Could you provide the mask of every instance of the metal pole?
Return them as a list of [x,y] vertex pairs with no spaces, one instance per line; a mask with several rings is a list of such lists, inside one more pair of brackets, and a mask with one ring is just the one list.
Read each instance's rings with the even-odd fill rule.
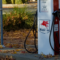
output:
[[[1,45],[3,45],[3,24],[2,13],[2,5],[1,6]],[[2,0],[1,0],[1,4],[2,2]]]

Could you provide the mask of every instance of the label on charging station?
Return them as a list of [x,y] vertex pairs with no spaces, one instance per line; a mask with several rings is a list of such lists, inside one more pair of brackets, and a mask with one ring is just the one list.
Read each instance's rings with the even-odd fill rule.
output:
[[50,22],[49,20],[40,20],[40,22],[38,23],[40,23],[39,27],[41,27],[39,29],[41,33],[45,33],[44,34],[49,32],[50,30],[50,24],[49,26]]
[[58,31],[58,24],[55,24],[54,27],[54,31]]
[[48,3],[47,5],[48,1],[49,0],[40,0],[40,8],[41,6],[40,11],[43,12],[48,12]]

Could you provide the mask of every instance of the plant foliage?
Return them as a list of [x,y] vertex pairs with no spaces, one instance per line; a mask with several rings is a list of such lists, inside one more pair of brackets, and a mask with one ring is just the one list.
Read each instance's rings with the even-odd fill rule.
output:
[[13,10],[13,11],[10,12],[10,14],[7,14],[7,13],[3,15],[3,26],[4,30],[8,30],[6,31],[12,30],[21,29],[22,27],[22,29],[26,28],[30,28],[32,26],[33,22],[34,19],[32,14],[27,12],[26,11],[26,7],[20,9],[20,8],[15,7]]

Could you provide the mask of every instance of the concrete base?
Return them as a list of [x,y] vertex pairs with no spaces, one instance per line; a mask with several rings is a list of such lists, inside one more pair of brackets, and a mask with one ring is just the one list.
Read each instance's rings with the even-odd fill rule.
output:
[[4,47],[6,46],[2,45],[3,48],[6,48]]
[[4,45],[0,45],[0,49],[5,48],[5,46]]
[[0,48],[5,48],[5,46],[4,45],[0,45]]

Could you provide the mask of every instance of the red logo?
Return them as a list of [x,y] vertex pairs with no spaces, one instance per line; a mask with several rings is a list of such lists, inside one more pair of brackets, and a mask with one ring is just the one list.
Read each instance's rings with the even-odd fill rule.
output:
[[49,24],[48,21],[44,21],[40,24],[46,27],[47,29],[48,25],[46,24]]

